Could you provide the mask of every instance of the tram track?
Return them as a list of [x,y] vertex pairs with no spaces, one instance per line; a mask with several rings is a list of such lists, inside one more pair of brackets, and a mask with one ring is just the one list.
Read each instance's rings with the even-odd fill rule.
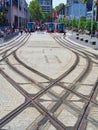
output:
[[[11,63],[9,63],[8,61],[6,61],[8,65],[9,65],[11,68],[13,68],[14,71],[16,71],[17,73],[21,74],[21,76],[24,76],[26,79],[28,79],[29,81],[37,83],[34,81],[33,80],[21,72],[17,70],[16,68],[15,68],[11,65]],[[34,72],[37,72],[38,75],[40,74],[40,76],[44,77],[45,79],[50,80],[51,79],[51,81],[53,81],[53,79],[50,78],[49,77],[47,78],[47,76],[43,74],[38,72],[38,71],[34,70]],[[78,75],[77,80],[75,79],[76,81],[73,81],[74,82],[74,84],[72,83],[72,86],[74,86],[75,83],[78,82],[79,80],[82,80],[82,78],[85,78],[83,77],[83,74],[80,75],[80,77]],[[62,86],[62,84],[61,83],[58,83],[58,85],[61,85]],[[29,67],[26,64],[27,68]],[[23,65],[26,65],[23,63]],[[32,68],[29,69],[32,70]],[[63,86],[63,87],[66,87],[66,86]],[[65,89],[68,89],[69,87]],[[89,67],[87,66],[87,68]],[[68,74],[69,72],[67,72]],[[84,73],[83,71],[82,73]],[[38,85],[38,84],[35,84]],[[82,77],[80,78],[80,77]],[[16,57],[16,56],[15,56]],[[19,59],[18,60],[19,60]],[[86,72],[87,73],[87,72]],[[82,75],[82,76],[81,76]],[[72,91],[71,92],[72,92]]]
[[[83,114],[80,119],[79,123],[77,127],[77,130],[80,130],[85,129],[86,126],[84,125],[85,123],[85,121],[84,121],[89,112],[88,113],[90,105],[90,104],[93,99],[92,99],[96,91],[98,83],[97,85],[97,80],[96,83],[89,98],[88,102],[85,107]],[[82,54],[83,52],[86,56],[87,55],[87,56],[89,60],[88,64],[89,62],[90,64],[90,58],[93,57],[88,54],[89,55],[86,54],[89,52],[85,53],[84,52],[83,50]],[[68,46],[70,47],[70,45],[68,45],[69,44],[69,41],[67,40],[65,40],[66,44],[68,42],[67,47]],[[80,80],[80,81],[84,79],[82,78],[85,78],[85,76],[83,75]],[[96,58],[97,60],[97,56],[95,54],[93,58]],[[63,41],[63,46],[65,43]],[[89,63],[88,66],[87,68],[89,68]],[[72,44],[71,45],[71,47],[73,47]],[[86,70],[89,71],[89,69]],[[87,71],[86,74],[87,76]],[[61,40],[60,41],[61,43]],[[92,55],[93,55],[93,54],[92,53]],[[97,63],[96,62],[96,64],[97,64]],[[72,89],[72,91],[73,91],[73,90]],[[98,105],[98,104],[97,103],[97,105]],[[84,128],[84,126],[85,126],[85,127]],[[66,45],[65,45],[65,46],[66,46]]]
[[[39,75],[47,79],[48,80],[54,80],[52,79],[47,76],[43,74],[38,72],[37,70],[33,69],[34,72],[37,72],[37,74],[41,74]],[[27,66],[25,67],[29,69],[29,67],[31,71],[32,69],[32,68],[25,64],[21,61],[20,60],[16,55],[15,53],[15,58],[20,62],[18,63],[22,63],[23,66]],[[60,83],[57,84],[61,86],[64,88],[64,87],[69,90],[66,86],[62,86],[62,84]],[[83,76],[84,78],[84,75],[80,74],[82,75],[81,80]],[[79,78],[80,77],[78,77],[77,82]],[[88,66],[87,67],[88,69]],[[74,80],[74,82],[75,82],[75,81]],[[73,85],[73,84],[72,83],[72,85]],[[71,92],[72,92],[72,91],[71,90]],[[79,95],[79,94],[78,93],[78,95]]]
[[[5,123],[8,123],[8,120],[9,118],[13,119],[15,117],[15,115],[19,114],[24,108],[25,107],[25,104],[24,105],[22,105],[22,107],[21,106],[15,110],[14,110],[14,112],[12,112],[9,115],[5,117],[6,118],[1,120],[0,122],[2,123],[2,124],[0,124],[1,127],[3,125],[3,121],[5,126]],[[37,105],[35,105],[40,112],[40,109],[43,115],[45,112],[46,116],[48,116],[48,118],[50,118],[51,122],[54,122],[54,124],[57,126],[57,125],[60,130],[63,130],[60,123],[60,125],[58,125],[59,123],[56,121],[56,119],[53,119],[53,117],[51,118],[51,116],[46,112],[44,108],[43,112],[42,112],[42,107],[39,107],[38,104]],[[35,104],[34,101],[33,101],[34,99],[32,100],[33,104]],[[8,78],[8,75],[6,76]],[[18,90],[20,92],[20,89]],[[43,91],[46,92],[46,90]],[[27,94],[24,95],[27,96]],[[14,117],[12,118],[13,115]],[[20,87],[18,86],[18,88]],[[30,104],[31,102],[29,102]],[[22,91],[24,93],[24,92]],[[42,94],[42,92],[41,93]],[[38,95],[39,96],[39,94]],[[15,113],[13,114],[13,113]],[[9,120],[9,121],[11,121]],[[3,73],[4,74],[4,73]],[[13,86],[14,86],[14,85]],[[48,88],[49,89],[49,88]],[[27,104],[27,103],[26,103]],[[7,121],[7,122],[6,121]]]
[[[2,58],[0,59],[0,63],[1,62],[10,55],[16,50],[20,48],[20,47],[24,45],[24,44],[28,39],[30,36],[31,35],[24,35],[16,41],[9,45],[4,46],[4,48],[3,48],[1,53],[0,51],[0,54]],[[5,57],[5,53],[8,53],[10,54],[7,54]],[[22,44],[21,45],[21,43],[22,43]]]
[[90,109],[91,101],[93,97],[97,87],[97,84],[96,84],[93,89],[92,92],[92,94],[91,94],[88,102],[86,106],[85,107],[84,111],[81,117],[78,125],[77,128],[79,130],[85,129],[86,126],[84,125],[85,123],[85,118],[86,118],[88,114]]
[[3,53],[16,45],[17,45],[17,44],[20,40],[26,36],[26,34],[22,34],[24,35],[19,36],[15,39],[11,41],[6,44],[2,44],[2,46],[0,46],[0,55]]
[[[42,91],[40,94],[38,93],[37,97],[38,99],[38,95],[39,97],[41,93],[41,95],[46,92],[46,90]],[[51,83],[53,84],[50,84],[47,90],[54,84],[56,83]],[[62,76],[58,79],[60,80],[62,77]],[[69,73],[69,71],[66,72]],[[7,62],[8,64],[8,59]],[[23,75],[22,74],[22,76],[23,76]],[[26,76],[26,78],[27,78],[27,77]],[[57,81],[56,80],[56,82],[57,82]],[[35,98],[36,100],[36,97]]]
[[[77,83],[78,82],[82,82],[82,81],[90,72],[92,68],[92,64],[91,60],[89,56],[83,52],[80,52],[84,54],[80,55],[82,54],[76,52],[76,51],[70,49],[70,45],[68,48],[68,45],[64,45],[64,41],[61,41],[58,37],[57,41],[63,45],[63,47],[66,47],[76,55],[76,59],[73,65],[61,75],[57,78],[56,79],[52,79],[52,78],[32,68],[21,61],[17,56],[15,51],[19,49],[18,48],[9,55],[6,52],[5,54],[5,58],[3,59],[12,70],[16,72],[27,80],[34,83],[38,86],[41,87],[41,91],[40,91],[32,97],[33,96],[29,94],[22,88],[17,84],[18,91],[22,93],[23,96],[24,94],[25,100],[25,104],[24,102],[23,106],[19,106],[19,110],[18,108],[9,114],[12,114],[7,116],[0,120],[1,125],[0,123],[1,128],[10,121],[22,111],[27,107],[33,105],[42,115],[46,115],[45,116],[42,120],[44,120],[44,118],[48,118],[47,119],[45,123],[46,123],[48,119],[53,125],[56,129],[61,130],[66,130],[66,129],[65,125],[58,120],[54,113],[56,112],[59,107],[63,104],[68,104],[66,103],[68,102],[64,101],[71,93],[76,95],[79,96],[85,100],[86,100],[87,104],[86,103],[85,108],[83,114],[80,118],[80,123],[78,120],[78,124],[80,125],[76,125],[75,128],[77,130],[81,130],[80,128],[84,123],[84,119],[86,114],[87,115],[88,108],[90,103],[92,102],[95,103],[92,99],[93,95],[95,94],[96,86],[95,87],[92,91],[91,95],[90,93],[90,98],[87,97],[82,95],[75,91],[75,90]],[[56,97],[54,93],[50,92],[50,89],[53,87],[55,87],[55,85],[59,85],[60,86],[66,90],[66,92],[63,96],[59,98],[56,104],[48,111],[43,107],[42,106],[38,101],[42,95],[43,95],[48,92],[52,95]],[[18,70],[17,69],[14,65],[10,63],[10,55],[12,55],[19,64],[33,73],[34,73],[44,78],[50,82],[48,86],[45,88],[34,80],[27,76],[25,72],[23,73],[22,71]],[[81,74],[71,83],[73,84],[69,86],[71,87],[67,87],[60,81],[62,80],[72,72],[76,67],[79,63],[79,58],[81,57],[86,58],[86,66],[84,70],[82,70]],[[11,83],[13,86],[14,87],[14,83]],[[6,59],[6,55],[8,59],[7,61]],[[0,73],[3,74],[3,71]],[[53,113],[53,115],[49,114],[52,113]],[[40,122],[37,124],[40,124],[41,120]],[[8,76],[5,77],[8,78]],[[9,78],[11,81],[10,77]],[[15,82],[14,80],[13,82]],[[98,105],[97,103],[96,105]],[[40,130],[40,128],[38,129]]]
[[[48,90],[57,82],[59,81],[57,80],[60,80],[65,74],[63,74],[63,75],[59,77],[60,78],[55,80],[57,81],[55,81],[48,86],[47,89],[43,90],[39,93],[36,95],[37,96],[32,99],[34,100],[43,94]],[[30,80],[30,78],[29,78],[26,76],[25,76],[21,73],[11,66],[12,65],[8,63],[8,60],[6,61],[8,65],[11,65],[9,66],[15,70],[13,71],[16,71],[27,79]],[[74,66],[75,68],[75,65],[77,62],[71,67],[71,70],[68,71],[66,73],[66,76],[68,72],[69,74],[69,71],[71,71]],[[78,61],[78,60],[77,59],[77,61]],[[46,77],[45,76],[45,78],[46,78]]]

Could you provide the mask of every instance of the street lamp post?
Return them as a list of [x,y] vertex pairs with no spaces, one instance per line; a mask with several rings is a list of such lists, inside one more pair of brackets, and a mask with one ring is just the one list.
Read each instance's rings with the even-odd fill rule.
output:
[[74,4],[72,0],[71,8],[72,6],[72,34],[73,32],[73,21],[74,15],[73,17],[74,12],[73,5]]
[[81,13],[80,8],[80,0],[79,2],[79,18],[78,27],[78,31],[79,33],[80,25],[80,18],[81,16],[80,11]]
[[10,0],[10,20],[11,28],[13,26],[13,22],[12,15],[13,11],[12,13],[12,7],[13,5],[12,0]]
[[[96,0],[92,0],[92,10],[91,23],[91,39],[93,35],[93,30],[94,18],[94,5],[95,1],[98,1]],[[88,0],[81,0],[82,3],[87,3]]]
[[94,18],[94,0],[92,2],[92,13],[91,26],[91,39],[93,35],[93,30]]
[[18,0],[18,30],[19,28],[19,4],[20,0]]

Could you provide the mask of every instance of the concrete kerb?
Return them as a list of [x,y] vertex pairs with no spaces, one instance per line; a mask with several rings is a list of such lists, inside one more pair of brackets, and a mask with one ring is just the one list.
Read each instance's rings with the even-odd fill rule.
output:
[[79,39],[79,36],[77,36],[76,39]]
[[76,39],[79,39],[79,33],[76,33]]
[[79,33],[76,33],[76,39],[80,39],[80,41],[84,41],[84,37],[82,35],[81,38]]
[[80,39],[80,41],[83,41],[85,39],[82,37],[76,36],[76,39]]
[[89,41],[92,46],[92,48],[97,50],[96,45],[96,41],[92,40]]
[[82,37],[78,38],[82,41],[85,39]]
[[79,43],[74,41],[75,40],[72,40],[68,37],[66,37],[67,40],[74,43],[75,44],[81,46],[82,47],[89,48],[91,48],[84,45],[80,44]]
[[[82,34],[83,35],[79,34],[76,33],[76,39],[78,40],[79,38],[80,41],[84,41],[84,43],[89,43],[89,45],[92,45],[91,48],[98,50],[98,42],[96,41],[98,41],[96,37],[91,38],[90,36]],[[78,35],[78,36],[77,37],[77,35]]]
[[91,43],[89,44],[96,45],[96,41],[92,40],[88,41]]
[[78,36],[79,36],[79,33],[75,34]]
[[[83,38],[84,36],[84,41],[79,41],[81,40],[76,39],[76,33],[69,32],[69,36],[68,34],[66,38],[69,42],[73,42],[75,44],[80,46],[81,48],[81,46],[85,48],[84,49],[90,52],[96,53],[98,56],[98,39],[95,37],[93,37],[92,40],[95,40],[96,41],[96,45],[95,46],[90,44],[89,42],[91,39],[91,38],[90,36],[83,34],[82,35],[80,34]],[[87,41],[86,42],[86,40],[87,40]],[[83,43],[83,44],[82,45],[82,43]]]
[[85,39],[83,37],[79,37],[79,33],[76,34],[76,39],[80,39],[82,41]]
[[[85,50],[88,50],[89,49],[89,51],[91,51],[91,52],[94,51],[95,53],[97,53],[96,49],[97,50],[97,43],[96,46],[93,45],[92,46],[86,46],[86,45],[83,45],[78,42],[78,39],[77,42],[76,41],[74,41],[74,39],[72,40],[72,39],[70,39],[70,37],[66,37],[67,40],[74,43],[75,44],[85,48]],[[87,44],[89,44],[90,45],[89,41],[90,41],[90,38],[87,37],[87,38],[84,36],[85,38],[84,38],[85,39],[84,42],[86,44],[86,42],[87,42]],[[83,42],[82,40],[81,42]],[[87,41],[86,40],[87,40]],[[86,41],[86,42],[85,42]],[[93,49],[93,50],[92,50]]]
[[83,37],[78,38],[82,41],[87,42],[88,42],[93,45],[96,45],[96,41],[94,40],[86,39],[88,38],[84,39]]
[[84,42],[88,43],[89,40],[88,39],[84,39]]

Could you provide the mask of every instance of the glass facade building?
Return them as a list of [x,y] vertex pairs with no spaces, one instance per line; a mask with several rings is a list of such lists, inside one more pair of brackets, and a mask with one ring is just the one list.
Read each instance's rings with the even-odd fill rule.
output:
[[67,4],[78,3],[79,3],[80,0],[67,0]]
[[39,3],[42,8],[42,9],[44,13],[48,13],[51,12],[52,6],[52,0],[38,0]]
[[92,6],[93,0],[88,0],[87,5],[86,3],[87,11],[91,11],[92,10]]
[[66,13],[66,17],[67,15],[68,19],[74,19],[74,18],[78,19],[82,16],[86,16],[86,4],[83,4],[79,2],[82,0],[67,0]]
[[[94,0],[88,0],[86,4],[87,11],[91,11],[92,9],[92,1]],[[78,3],[82,2],[80,1],[82,0],[67,0],[67,4]]]

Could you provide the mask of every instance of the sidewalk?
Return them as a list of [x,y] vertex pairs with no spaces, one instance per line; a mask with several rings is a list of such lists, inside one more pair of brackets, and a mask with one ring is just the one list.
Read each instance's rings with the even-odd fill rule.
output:
[[[77,32],[68,31],[67,34],[68,38],[73,41],[81,45],[82,45],[92,48],[96,50],[98,50],[98,38],[94,37],[90,38],[92,37],[90,35],[82,34],[81,33],[78,35],[77,36]],[[95,45],[93,45],[93,42],[95,42]],[[84,41],[87,40],[88,40],[88,42]],[[79,39],[77,39],[78,36]]]
[[4,39],[2,38],[0,38],[0,44],[4,43]]
[[5,36],[6,37],[1,37],[0,40],[0,44],[6,43],[7,42],[11,40],[15,37],[19,35],[19,32],[14,32],[10,34]]

